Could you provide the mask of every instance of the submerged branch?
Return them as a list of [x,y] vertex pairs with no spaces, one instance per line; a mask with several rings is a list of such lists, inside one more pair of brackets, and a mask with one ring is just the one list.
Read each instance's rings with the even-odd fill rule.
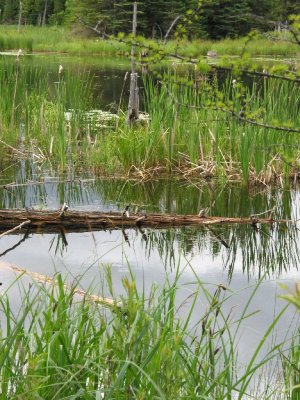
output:
[[[73,294],[82,297],[86,300],[88,300],[95,303],[99,303],[105,306],[112,307],[120,307],[122,303],[114,301],[113,299],[100,296],[94,294],[90,294],[83,290],[78,288],[74,288],[70,286],[65,284],[64,288],[68,290],[72,290]],[[24,269],[8,263],[0,262],[0,268],[6,268],[20,275],[25,275],[29,277],[35,281],[44,284],[55,284],[55,278],[52,278],[46,275],[39,274],[35,272]]]

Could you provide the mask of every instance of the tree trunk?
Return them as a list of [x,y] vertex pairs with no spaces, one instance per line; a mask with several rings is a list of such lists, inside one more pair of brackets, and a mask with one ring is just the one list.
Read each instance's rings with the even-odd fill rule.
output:
[[46,22],[47,9],[48,5],[48,0],[46,0],[45,3],[43,14],[42,22],[42,26],[44,26]]
[[129,206],[127,212],[102,212],[71,210],[66,208],[62,210],[48,210],[40,211],[28,209],[4,209],[0,210],[0,232],[4,232],[1,236],[14,232],[23,232],[29,229],[39,232],[60,232],[65,230],[69,232],[97,230],[135,228],[139,229],[148,227],[153,229],[166,228],[181,226],[208,226],[220,224],[250,224],[254,226],[259,223],[268,223],[266,224],[292,222],[288,220],[274,220],[271,211],[268,218],[262,218],[253,215],[246,218],[237,218],[206,216],[204,209],[197,215],[156,214],[129,213]]
[[138,79],[138,75],[136,72],[136,51],[134,41],[136,37],[137,19],[137,2],[134,3],[133,18],[133,41],[131,51],[131,69],[130,88],[130,92],[128,108],[127,123],[129,126],[135,121],[139,119],[139,96]]
[[18,32],[20,32],[21,23],[22,19],[22,1],[20,1],[19,6],[19,11],[18,26]]

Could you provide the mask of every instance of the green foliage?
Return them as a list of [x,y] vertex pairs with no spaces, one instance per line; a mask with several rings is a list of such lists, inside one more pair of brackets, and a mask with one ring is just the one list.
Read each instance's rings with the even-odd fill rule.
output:
[[290,303],[297,307],[300,312],[300,284],[299,282],[295,284],[295,291],[292,291],[288,289],[285,285],[281,285],[282,288],[286,290],[287,294],[281,296],[281,298],[286,300]]
[[19,7],[19,1],[17,0],[12,0],[8,1],[5,1],[1,10],[3,10],[3,15],[2,17],[4,22],[11,23],[16,21]]
[[[255,371],[264,367],[268,360],[278,357],[278,347],[274,345],[265,358],[258,360],[259,350],[270,336],[282,314],[277,316],[255,349],[248,365],[240,370],[237,358],[237,346],[240,328],[253,294],[248,301],[239,320],[231,324],[229,316],[223,314],[223,307],[226,302],[226,288],[222,286],[215,287],[214,293],[210,293],[200,281],[195,282],[196,290],[186,299],[185,308],[189,307],[184,318],[177,311],[177,296],[180,276],[178,272],[173,283],[167,283],[160,289],[153,286],[149,294],[138,292],[133,278],[123,278],[124,295],[120,299],[114,298],[112,278],[107,266],[104,280],[113,298],[106,311],[100,298],[95,301],[86,294],[83,299],[77,294],[75,286],[67,287],[59,274],[48,286],[32,285],[29,290],[20,293],[22,304],[17,316],[13,313],[9,299],[4,294],[0,298],[0,307],[2,319],[0,350],[0,380],[1,396],[12,399],[26,398],[59,399],[75,398],[92,399],[99,397],[125,399],[133,397],[141,399],[152,398],[169,399],[186,398],[195,400],[200,398],[229,399],[234,395],[239,399],[253,390],[250,386]],[[200,313],[196,306],[199,293],[203,294],[207,304]],[[197,325],[190,331],[193,312],[197,312]]]
[[[138,2],[138,32],[144,36],[162,40],[174,21],[177,20],[169,33],[169,37],[182,38],[210,37],[214,40],[228,36],[233,37],[246,34],[253,28],[257,27],[262,30],[273,28],[274,24],[267,21],[272,20],[285,22],[291,14],[300,14],[300,6],[292,1],[250,0],[235,1],[223,0],[146,0]],[[133,0],[22,0],[22,22],[27,24],[42,25],[49,23],[55,25],[76,25],[78,15],[93,26],[97,24],[99,30],[108,34],[117,34],[121,32],[130,33],[132,25]],[[0,18],[3,22],[8,23],[18,22],[20,0],[0,0],[0,7],[2,11]],[[266,21],[257,20],[249,15],[254,14],[265,18]]]
[[[268,183],[279,177],[291,178],[299,171],[299,156],[298,133],[276,131],[276,128],[293,129],[298,127],[298,108],[299,87],[293,83],[270,78],[254,81],[252,86],[244,87],[241,75],[231,75],[219,85],[213,69],[203,61],[188,75],[179,68],[156,76],[162,82],[159,86],[150,78],[144,81],[145,107],[151,119],[129,128],[125,123],[125,113],[119,112],[119,119],[112,119],[106,128],[96,121],[87,121],[88,113],[92,109],[91,96],[92,76],[73,75],[66,70],[59,74],[58,68],[51,72],[52,82],[44,79],[42,69],[26,63],[26,59],[8,61],[4,58],[0,76],[0,87],[1,91],[0,114],[2,133],[13,147],[18,139],[19,122],[25,123],[27,145],[34,143],[43,151],[44,157],[63,169],[69,159],[109,173],[114,172],[126,173],[133,166],[139,170],[160,168],[166,171],[172,169],[185,173],[190,170],[192,175],[204,177],[234,177],[245,182],[257,180]],[[70,120],[66,121],[64,113],[72,109]],[[249,123],[239,119],[241,114]],[[265,129],[270,124],[275,129]]]
[[214,39],[219,39],[227,36],[234,37],[239,35],[243,35],[249,32],[251,25],[247,16],[250,11],[250,8],[247,0],[214,0],[203,4],[201,11],[201,21],[204,27],[205,32],[207,32],[208,36]]

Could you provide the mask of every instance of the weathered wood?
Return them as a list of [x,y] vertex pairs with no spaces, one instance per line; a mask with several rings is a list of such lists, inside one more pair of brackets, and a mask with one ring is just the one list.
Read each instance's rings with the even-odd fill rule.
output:
[[41,230],[54,232],[59,231],[63,228],[68,232],[73,231],[103,230],[107,229],[144,227],[155,228],[153,229],[186,226],[195,226],[199,225],[208,226],[220,224],[248,224],[255,225],[259,223],[270,224],[274,222],[281,223],[292,222],[288,219],[275,220],[272,218],[259,218],[255,217],[243,218],[217,217],[193,215],[157,214],[146,214],[142,213],[132,214],[128,217],[123,213],[115,212],[104,212],[73,210],[67,210],[61,216],[61,210],[42,210],[42,211],[27,209],[2,209],[0,212],[0,232],[14,228],[26,221],[32,221],[26,225],[27,229]]
[[139,120],[139,96],[138,79],[138,75],[136,72],[136,51],[134,41],[136,37],[137,23],[137,2],[134,2],[133,7],[133,25],[132,32],[134,40],[133,41],[131,51],[131,66],[130,89],[129,102],[128,107],[127,124],[130,125],[135,121]]
[[[44,275],[25,269],[19,267],[10,263],[0,262],[0,269],[6,268],[12,271],[17,274],[21,275],[25,275],[29,277],[35,281],[44,284],[51,284],[55,283],[55,278],[50,277],[46,275]],[[68,285],[65,284],[64,287],[65,289],[70,290],[72,289],[74,294],[85,298],[86,301],[90,301],[92,302],[99,303],[102,305],[109,307],[121,307],[122,303],[109,298],[93,294],[88,293],[81,289],[77,288],[73,289]]]
[[18,230],[20,230],[25,226],[29,225],[32,222],[29,220],[27,220],[23,222],[11,229],[7,231],[6,231],[0,235],[0,239],[1,238],[4,236],[14,232]]
[[19,5],[19,10],[18,25],[18,32],[20,32],[20,30],[22,19],[22,13],[23,5],[21,0],[20,0]]

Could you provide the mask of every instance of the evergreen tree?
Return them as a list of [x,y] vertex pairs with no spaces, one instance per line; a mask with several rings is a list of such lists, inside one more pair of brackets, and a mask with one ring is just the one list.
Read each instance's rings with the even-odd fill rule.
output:
[[65,19],[67,24],[71,24],[76,22],[78,16],[83,18],[88,24],[94,25],[97,21],[101,19],[101,12],[103,5],[104,0],[66,0],[65,5]]
[[248,33],[251,27],[251,25],[248,15],[251,10],[247,0],[213,0],[203,5],[201,12],[201,22],[204,29],[210,38],[215,39],[219,39],[227,36],[232,37],[240,35],[244,35]]
[[[123,0],[111,0],[107,1],[103,4],[102,11],[102,16],[106,21],[106,32],[115,34],[119,32],[129,33],[132,29],[133,1]],[[140,14],[140,9],[141,3],[138,3],[139,16]],[[140,29],[140,19],[138,25]]]
[[53,3],[51,11],[51,15],[49,19],[49,23],[58,25],[62,25],[64,21],[65,17],[66,4],[66,0],[53,0]]
[[[249,14],[259,15],[267,20],[285,22],[291,14],[300,14],[300,3],[293,0],[203,0],[202,6],[198,0],[139,0],[138,5],[138,34],[159,39],[163,39],[171,25],[173,21],[177,20],[169,34],[169,38],[176,36],[187,36],[188,38],[205,36],[216,39],[228,36],[232,37],[246,34],[254,27],[264,30],[270,29],[271,25],[264,21],[249,17]],[[132,16],[134,0],[22,0],[23,8],[23,16],[27,24],[33,24],[40,25],[45,23],[56,24],[74,24],[79,16],[90,25],[94,25],[100,21],[98,27],[109,34],[115,34],[119,32],[130,33],[132,28]],[[18,19],[20,0],[0,0],[0,7],[1,11],[0,18],[3,23],[16,23]]]
[[5,4],[5,0],[0,0],[0,19],[2,22],[3,18],[3,12]]
[[19,0],[7,0],[4,2],[3,9],[3,21],[7,23],[13,23],[17,21],[18,14],[19,8],[20,3]]

